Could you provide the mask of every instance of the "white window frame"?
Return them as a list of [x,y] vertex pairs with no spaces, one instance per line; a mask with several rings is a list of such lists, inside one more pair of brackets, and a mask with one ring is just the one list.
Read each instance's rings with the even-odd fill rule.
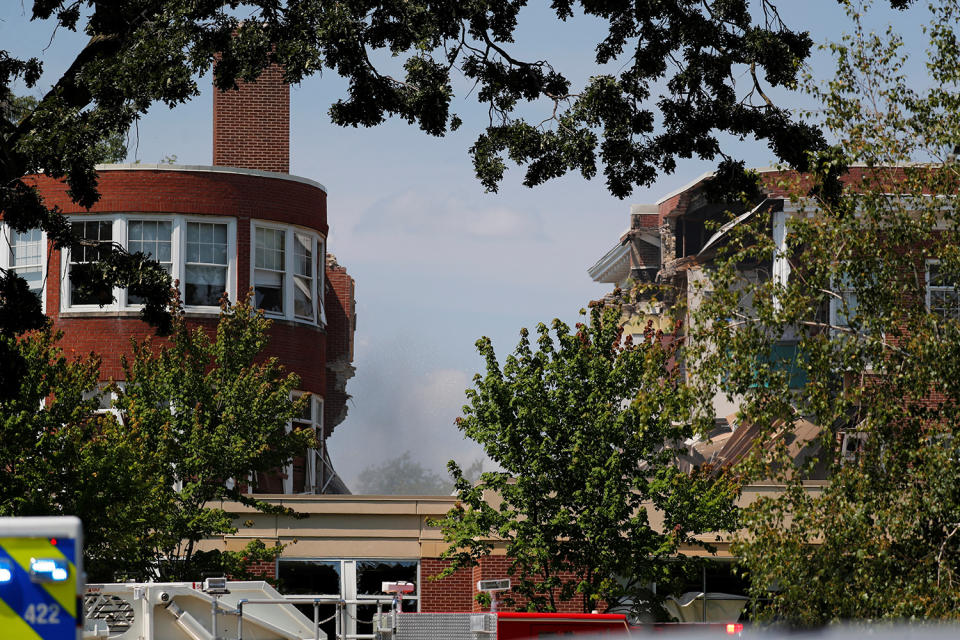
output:
[[[231,300],[237,300],[237,254],[236,219],[231,217],[213,216],[199,216],[129,212],[120,214],[88,216],[68,216],[69,221],[112,222],[112,242],[128,249],[128,224],[130,220],[153,221],[168,221],[172,223],[171,236],[171,279],[180,283],[179,290],[186,313],[219,313],[219,305],[186,305],[186,257],[187,223],[226,224],[227,236],[226,293]],[[105,306],[72,304],[69,275],[70,267],[70,247],[61,250],[61,312],[100,313],[118,311],[139,311],[144,305],[129,302],[127,289],[118,287],[113,290],[114,302]]]
[[[851,464],[856,463],[867,445],[868,439],[868,433],[863,431],[844,431],[841,445],[841,458],[842,464]],[[848,446],[857,443],[853,449]]]
[[[382,599],[387,596],[366,595],[359,592],[357,564],[363,562],[410,562],[416,564],[415,594],[402,594],[401,600],[416,602],[416,612],[422,611],[422,558],[392,558],[372,557],[368,558],[318,557],[288,557],[280,556],[275,561],[274,569],[275,575],[280,576],[280,562],[289,563],[311,561],[330,563],[340,563],[340,594],[311,594],[315,595],[329,595],[339,597],[349,603],[344,606],[344,625],[340,628],[346,640],[357,640],[373,637],[357,633],[357,609],[367,601],[371,604],[375,604],[378,598]],[[284,597],[288,599],[295,599],[304,595],[291,594]]]
[[[293,268],[290,279],[292,285],[293,303],[292,312],[296,320],[316,323],[318,316],[318,291],[317,286],[319,269],[317,261],[319,244],[316,234],[294,229],[292,238]],[[311,310],[310,318],[297,315],[296,310],[297,277],[309,277],[309,289]],[[297,240],[297,236],[305,237],[308,241],[310,253],[309,266],[310,273],[303,275],[297,273],[298,260],[297,253],[300,244]]]
[[[17,271],[12,262],[12,236],[15,231],[7,224],[0,220],[0,268]],[[40,296],[42,312],[46,313],[46,302],[48,270],[48,245],[47,236],[45,232],[41,230],[40,247],[40,251],[41,287]]]
[[[179,278],[180,284],[179,290],[186,312],[211,313],[219,313],[219,305],[187,305],[186,300],[186,286],[187,224],[193,223],[226,224],[227,230],[227,246],[226,293],[229,299],[235,302],[238,298],[237,293],[238,253],[236,231],[236,219],[229,217],[199,216],[176,216],[175,219],[179,221],[179,240],[175,245],[179,253],[174,265],[178,264],[181,270]],[[175,228],[178,226],[175,220]]]
[[82,397],[84,401],[89,400],[96,396],[100,397],[101,401],[106,400],[110,405],[106,407],[100,407],[94,410],[94,414],[111,414],[120,422],[122,418],[120,410],[114,404],[118,398],[118,392],[109,388],[114,385],[121,390],[126,386],[124,382],[112,381],[114,382],[98,382],[95,389],[83,392]]
[[[122,233],[123,242],[119,244],[129,251],[129,221],[147,221],[172,222],[171,237],[171,280],[182,279],[182,264],[178,263],[177,245],[179,229],[174,216],[166,215],[152,215],[148,214],[140,215],[133,213],[118,217],[119,225],[114,226],[114,235],[119,227]],[[114,291],[120,309],[140,309],[143,305],[128,302],[128,291],[125,287]]]
[[[955,285],[951,287],[939,285],[931,285],[931,278],[930,267],[934,265],[940,265],[940,259],[927,259],[925,265],[925,302],[927,313],[933,313],[931,305],[931,294],[933,290],[944,291],[952,290],[960,300],[960,286]],[[941,316],[938,312],[937,317],[944,319],[949,319],[945,316]]]
[[[264,310],[264,314],[270,318],[282,319],[314,326],[320,326],[326,323],[324,308],[321,298],[325,285],[325,238],[316,231],[311,229],[267,220],[253,219],[250,226],[250,278],[251,288],[256,289],[256,232],[258,228],[284,231],[283,305],[281,313]],[[313,271],[313,279],[312,320],[295,315],[295,234],[311,237],[313,257],[311,264]]]
[[[849,312],[848,297],[850,295],[857,296],[857,303],[856,308],[859,308],[860,301],[855,288],[848,283],[840,282],[838,278],[834,277],[831,287],[836,295],[831,297],[830,302],[830,322],[831,326],[850,330],[849,315],[844,314],[844,306]],[[845,318],[841,323],[841,316]]]
[[[307,450],[305,457],[305,469],[304,494],[316,494],[322,488],[317,486],[318,470],[318,456],[322,455],[323,450],[322,445],[320,449],[312,448]],[[323,439],[323,398],[311,392],[310,404],[311,408],[311,428],[315,434],[319,434]],[[284,467],[283,489],[285,494],[294,494],[293,479],[294,468],[292,459],[290,463]],[[290,399],[297,399],[308,393],[304,391],[292,391]],[[285,432],[290,433],[293,427],[293,422],[304,422],[301,418],[287,423]]]
[[[120,301],[118,288],[113,289],[114,302],[102,306],[95,304],[72,304],[72,292],[70,276],[71,264],[71,247],[67,246],[61,250],[61,271],[62,275],[60,289],[61,311],[99,313],[118,310]],[[117,215],[96,215],[94,216],[68,216],[68,221],[71,225],[75,222],[110,222],[112,226],[111,233],[111,243],[117,243],[118,231],[125,234],[125,227],[118,224]]]

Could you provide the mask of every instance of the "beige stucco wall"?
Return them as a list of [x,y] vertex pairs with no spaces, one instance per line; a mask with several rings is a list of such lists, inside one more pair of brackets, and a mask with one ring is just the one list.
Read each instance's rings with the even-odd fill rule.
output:
[[[439,529],[428,526],[427,520],[441,516],[458,502],[454,496],[352,496],[324,495],[320,496],[257,496],[271,503],[293,509],[304,517],[266,515],[238,503],[221,503],[222,508],[238,515],[233,521],[239,532],[222,540],[212,540],[202,544],[203,548],[240,549],[252,539],[259,538],[266,542],[277,541],[287,544],[282,556],[293,558],[436,558],[446,547]],[[746,486],[738,503],[744,506],[763,496],[772,497],[782,489],[773,483]],[[729,557],[729,533],[710,533],[699,538],[716,546],[720,557]],[[662,514],[652,509],[649,516],[652,527],[659,528],[663,523]],[[701,548],[692,547],[682,550],[688,555],[708,555]],[[810,485],[810,491],[818,493],[823,483]],[[496,502],[495,496],[487,496],[491,502]],[[493,553],[504,553],[501,548]]]
[[241,549],[249,540],[257,538],[267,541],[278,541],[287,545],[282,555],[286,557],[407,558],[436,557],[445,546],[439,529],[427,525],[427,519],[441,516],[454,506],[456,498],[447,496],[274,496],[256,496],[275,505],[291,508],[303,517],[263,514],[238,503],[221,503],[222,508],[238,516],[233,521],[239,532],[220,541],[207,541],[204,548]]

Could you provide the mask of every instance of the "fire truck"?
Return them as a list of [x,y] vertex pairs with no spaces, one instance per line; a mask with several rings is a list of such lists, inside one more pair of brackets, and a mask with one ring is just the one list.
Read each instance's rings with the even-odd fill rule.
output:
[[[335,623],[332,640],[510,640],[576,635],[620,637],[647,635],[657,627],[630,627],[624,614],[526,613],[497,611],[497,593],[510,588],[509,580],[483,580],[476,586],[491,596],[491,612],[412,613],[399,611],[402,597],[416,588],[409,582],[382,583],[381,589],[386,595],[373,600],[352,601],[330,596],[283,596],[264,581],[231,581],[224,578],[209,578],[201,582],[86,584],[83,570],[82,525],[75,517],[43,517],[39,518],[0,518],[0,639],[5,640],[328,640],[320,625]],[[356,605],[377,603],[372,634],[349,633],[348,617],[355,615]],[[331,619],[321,620],[318,611],[332,608],[336,611]]]
[[83,584],[82,526],[80,519],[73,517],[25,517],[21,518],[1,517],[0,522],[0,636],[6,640],[78,640],[82,627],[80,605],[80,597]]

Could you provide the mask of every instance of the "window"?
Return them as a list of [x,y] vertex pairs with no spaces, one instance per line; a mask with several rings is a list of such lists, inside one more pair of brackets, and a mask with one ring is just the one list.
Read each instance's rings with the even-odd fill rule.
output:
[[257,222],[253,224],[251,233],[253,249],[251,276],[254,287],[255,305],[271,316],[314,323],[322,316],[319,297],[322,290],[323,266],[320,261],[324,255],[322,238],[313,233],[287,226]]
[[257,227],[255,231],[255,302],[257,307],[269,312],[284,315],[284,285],[286,265],[285,249],[286,233],[280,229],[265,228]]
[[868,435],[866,432],[844,432],[842,441],[841,450],[842,462],[845,464],[857,462],[866,446]]
[[[158,262],[172,276],[172,248],[173,222],[168,220],[129,220],[127,227],[127,252],[132,253],[141,253]],[[126,302],[132,304],[142,304],[146,302],[139,296],[129,294]]]
[[845,275],[835,279],[834,286],[839,297],[832,297],[830,303],[830,324],[835,327],[845,328],[849,328],[852,321],[856,319],[857,311],[859,304],[857,293],[854,286],[849,277]]
[[[407,612],[416,612],[418,608],[418,562],[414,560],[355,560],[357,600],[375,600],[389,595],[381,590],[382,582],[411,582],[414,586],[414,591],[409,594],[404,594],[401,599],[401,610]],[[377,604],[359,604],[357,608],[357,625],[356,632],[360,634],[372,634],[374,629],[372,622],[378,610]]]
[[120,411],[113,406],[118,397],[117,392],[111,388],[114,384],[119,389],[123,389],[124,383],[120,382],[109,383],[103,382],[99,382],[95,388],[82,392],[82,399],[86,401],[96,400],[96,407],[93,413],[104,414],[113,414],[119,421],[121,418]]
[[185,304],[189,306],[218,306],[220,297],[227,291],[228,257],[228,228],[226,223],[186,222],[187,231],[185,269]]
[[37,228],[22,233],[6,227],[0,229],[0,267],[14,272],[26,281],[31,291],[43,299],[44,269],[46,246],[43,232]]
[[298,318],[314,321],[313,288],[313,274],[314,270],[313,247],[314,242],[311,236],[295,232],[294,281],[294,315]]
[[[301,455],[295,456],[289,465],[271,470],[258,472],[253,494],[289,494],[322,493],[321,476],[323,469],[322,449],[309,448]],[[318,434],[323,434],[323,399],[311,394],[310,399],[299,416],[286,425],[287,433],[294,429],[306,429]],[[304,392],[293,392],[293,398],[302,396]]]
[[958,291],[956,278],[943,272],[938,261],[928,261],[927,265],[926,286],[927,307],[930,313],[937,315],[945,319],[960,320],[960,291]]
[[[131,253],[140,252],[157,261],[180,285],[182,298],[187,311],[215,311],[224,292],[231,299],[236,299],[236,224],[232,219],[209,218],[199,219],[176,215],[168,216],[116,215],[108,218],[102,217],[92,220],[73,218],[73,229],[84,240],[73,245],[69,252],[64,252],[64,270],[67,274],[78,265],[100,258],[114,240]],[[142,298],[119,288],[81,296],[67,280],[62,287],[71,293],[62,297],[62,311],[135,310],[144,302]],[[108,302],[104,307],[99,306],[102,301]]]
[[[297,456],[288,467],[284,489],[284,493],[318,493],[317,457],[318,453],[316,449],[310,447],[303,456]],[[306,429],[322,435],[322,400],[312,395],[301,415],[294,419],[291,425],[291,429]],[[295,397],[302,394],[294,393]]]
[[[327,638],[336,638],[337,624],[335,617],[338,609],[333,602],[341,597],[341,560],[295,560],[279,559],[277,575],[281,583],[282,593],[293,596],[299,595],[328,596],[331,602],[318,605],[317,612],[318,621],[324,621],[320,626]],[[314,618],[314,605],[298,604],[297,608],[310,619]]]
[[72,232],[77,239],[71,246],[69,253],[69,305],[98,305],[111,303],[112,291],[107,290],[80,292],[73,281],[72,274],[83,264],[99,260],[107,256],[110,252],[113,239],[113,222],[109,220],[86,220],[72,222]]
[[[317,615],[324,623],[321,627],[331,639],[338,627],[334,602],[341,597],[348,602],[340,611],[339,630],[346,638],[373,637],[373,620],[376,615],[378,600],[385,611],[391,598],[380,590],[383,582],[404,581],[414,584],[414,592],[403,596],[401,602],[402,611],[413,612],[419,611],[419,561],[412,559],[302,559],[280,558],[277,563],[277,576],[281,584],[281,591],[291,597],[298,597],[294,594],[328,597],[330,604],[321,604]],[[302,612],[312,619],[314,614],[312,605],[297,605]],[[357,605],[357,600],[370,602]]]
[[[305,451],[303,456],[296,456],[287,471],[287,484],[284,488],[284,493],[315,493],[317,486],[317,458],[316,449],[310,448]],[[303,412],[293,420],[291,425],[293,429],[307,429],[316,434],[321,423],[318,413],[319,404],[316,398],[311,396],[307,406],[303,408]]]

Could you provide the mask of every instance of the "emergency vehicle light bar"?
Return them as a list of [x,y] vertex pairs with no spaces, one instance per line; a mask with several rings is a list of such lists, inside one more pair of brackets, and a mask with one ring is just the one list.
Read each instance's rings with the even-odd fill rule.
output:
[[4,559],[0,559],[0,584],[6,583],[12,581],[12,568],[7,560]]
[[56,582],[62,582],[67,580],[69,574],[67,562],[59,559],[45,558],[31,558],[30,565],[30,571],[31,581],[35,583]]

